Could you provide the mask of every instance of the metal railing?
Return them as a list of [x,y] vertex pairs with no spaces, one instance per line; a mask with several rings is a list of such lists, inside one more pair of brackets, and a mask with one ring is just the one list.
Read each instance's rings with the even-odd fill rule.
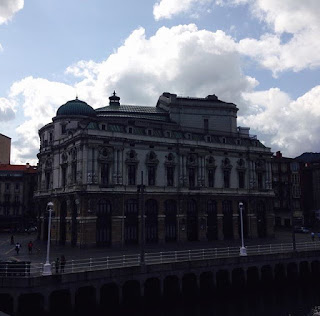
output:
[[[140,266],[140,253],[126,255],[89,258],[77,260],[69,260],[64,267],[56,267],[54,261],[52,264],[52,273],[66,274],[93,271],[113,269],[128,267]],[[229,247],[225,248],[213,248],[173,251],[145,253],[145,264],[148,265],[190,261],[214,259],[235,257],[239,257],[239,247]],[[0,277],[37,277],[42,276],[43,268],[43,263],[19,262],[0,262]],[[293,251],[293,247],[292,243],[285,243],[281,244],[271,244],[248,246],[246,247],[248,256],[266,254],[289,253]],[[320,242],[305,242],[303,243],[296,243],[296,248],[297,252],[306,251],[320,250]]]

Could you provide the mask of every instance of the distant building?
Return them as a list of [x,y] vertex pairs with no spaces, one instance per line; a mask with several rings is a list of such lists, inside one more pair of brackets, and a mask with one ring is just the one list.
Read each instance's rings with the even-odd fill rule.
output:
[[[194,241],[198,240],[212,242],[218,240],[239,239],[240,224],[239,213],[239,202],[244,203],[244,233],[247,238],[274,236],[274,223],[271,156],[270,148],[265,147],[256,137],[249,134],[249,128],[237,127],[237,108],[235,104],[221,101],[214,94],[203,98],[179,97],[175,94],[163,93],[159,98],[156,107],[123,105],[115,92],[109,99],[109,105],[94,110],[90,105],[77,99],[60,106],[55,117],[39,130],[40,142],[38,177],[38,189],[35,196],[41,222],[41,238],[47,239],[48,218],[46,210],[48,201],[53,201],[55,214],[52,226],[52,239],[63,244],[79,245],[118,246],[125,244],[138,244],[140,240],[142,206],[145,213],[145,233],[146,243],[161,243]],[[143,182],[146,191],[143,196],[137,192],[137,186]]]
[[294,159],[299,165],[300,170],[301,184],[301,204],[306,225],[311,226],[317,225],[320,226],[320,153],[306,152],[299,156]]
[[3,164],[10,164],[10,158],[11,142],[11,138],[8,137],[4,135],[0,134],[0,165]]
[[272,183],[275,194],[274,204],[275,220],[275,225],[280,226],[291,227],[292,225],[297,226],[302,226],[304,221],[300,203],[300,194],[301,190],[300,185],[300,173],[299,164],[291,158],[283,157],[281,152],[279,150],[272,158]]
[[35,206],[33,200],[33,194],[36,187],[36,168],[29,165],[30,164],[22,165],[18,165],[0,164],[0,229],[15,229],[22,228],[35,220],[36,218]]

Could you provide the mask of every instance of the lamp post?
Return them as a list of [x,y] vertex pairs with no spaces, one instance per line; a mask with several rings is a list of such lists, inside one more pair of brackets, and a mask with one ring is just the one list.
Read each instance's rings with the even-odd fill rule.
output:
[[52,202],[48,202],[47,207],[49,213],[48,228],[48,235],[47,246],[46,263],[44,264],[43,271],[43,276],[52,275],[51,266],[50,262],[49,261],[50,248],[51,232],[51,221],[53,208],[53,204]]
[[240,256],[247,256],[247,251],[244,245],[243,228],[243,203],[241,202],[239,202],[240,219],[241,227],[241,243],[240,252]]

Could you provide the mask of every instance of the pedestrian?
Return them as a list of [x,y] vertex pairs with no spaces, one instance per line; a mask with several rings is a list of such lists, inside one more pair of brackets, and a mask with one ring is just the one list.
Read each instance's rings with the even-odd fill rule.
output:
[[18,256],[21,246],[21,245],[18,241],[15,246],[15,249]]
[[55,270],[58,275],[59,272],[60,260],[58,256],[55,261]]
[[315,238],[315,236],[314,232],[311,232],[311,237],[313,242]]
[[66,265],[66,260],[64,255],[61,255],[61,273],[64,273],[65,263]]
[[29,255],[30,254],[32,254],[33,245],[32,241],[29,241],[28,246]]
[[15,236],[11,235],[11,245],[14,245],[14,237]]

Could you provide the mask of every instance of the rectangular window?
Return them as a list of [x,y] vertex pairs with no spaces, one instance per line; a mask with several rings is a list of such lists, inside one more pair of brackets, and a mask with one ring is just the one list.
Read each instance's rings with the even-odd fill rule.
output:
[[77,162],[73,162],[72,165],[72,182],[75,183],[76,183],[77,177]]
[[5,191],[10,191],[10,183],[5,183]]
[[223,175],[224,173],[224,188],[229,188],[230,186],[230,171],[228,170],[224,170]]
[[46,172],[45,176],[46,186],[46,190],[49,190],[50,188],[51,176],[50,172]]
[[244,188],[245,186],[245,175],[244,171],[240,171],[238,172],[239,188]]
[[167,167],[167,186],[173,186],[174,184],[174,168],[172,167]]
[[128,184],[131,185],[135,185],[136,183],[136,166],[134,165],[128,165]]
[[213,169],[209,169],[208,172],[208,186],[212,188],[214,187],[214,178],[215,170]]
[[156,171],[155,167],[149,167],[148,170],[148,185],[153,186],[155,185]]
[[104,124],[102,124],[101,127],[102,130],[105,130],[106,129],[106,125]]
[[258,189],[263,189],[263,175],[260,171],[257,176],[258,176]]
[[62,168],[62,187],[65,187],[66,185],[66,172],[67,168],[65,166],[63,167]]
[[108,164],[104,163],[102,164],[101,165],[101,184],[104,185],[108,185],[109,183],[109,168]]
[[19,191],[20,189],[20,185],[21,184],[17,183],[15,185],[15,191]]
[[208,119],[204,119],[204,131],[207,132],[208,130],[209,124],[209,120]]
[[61,134],[65,134],[66,132],[66,124],[62,124],[61,127]]
[[194,188],[195,186],[195,169],[193,168],[189,168],[189,186],[190,188]]

